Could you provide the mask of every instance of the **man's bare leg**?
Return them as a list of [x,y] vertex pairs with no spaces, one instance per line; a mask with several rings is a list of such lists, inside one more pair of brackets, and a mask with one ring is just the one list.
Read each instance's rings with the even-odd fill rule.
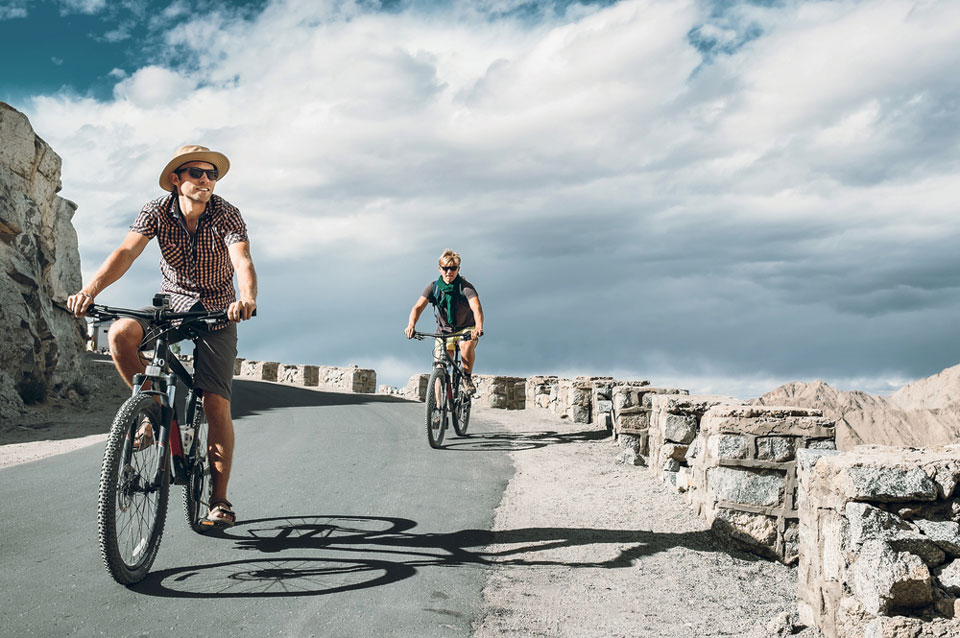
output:
[[145,366],[139,357],[139,348],[144,335],[141,325],[133,319],[124,318],[116,320],[111,326],[108,333],[108,340],[113,361],[118,372],[127,385],[132,388],[133,375],[145,372]]
[[212,501],[227,500],[227,488],[230,476],[234,446],[234,429],[231,416],[231,408],[230,401],[224,397],[210,392],[204,392],[203,399],[203,406],[209,427],[208,448],[208,453],[211,464]]
[[475,358],[476,340],[463,340],[459,342],[464,369],[467,374],[471,374]]

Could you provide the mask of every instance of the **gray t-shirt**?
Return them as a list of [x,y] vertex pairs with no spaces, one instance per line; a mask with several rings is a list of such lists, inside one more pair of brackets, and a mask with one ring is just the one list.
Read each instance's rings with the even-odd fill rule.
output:
[[[469,305],[467,300],[478,297],[475,287],[465,279],[461,277],[462,291],[462,297],[456,302],[456,326],[450,326],[446,319],[445,309],[435,313],[438,319],[438,328],[441,333],[455,332],[464,328],[476,325],[473,312]],[[437,301],[433,293],[435,281],[427,285],[422,294],[430,303],[436,305]]]

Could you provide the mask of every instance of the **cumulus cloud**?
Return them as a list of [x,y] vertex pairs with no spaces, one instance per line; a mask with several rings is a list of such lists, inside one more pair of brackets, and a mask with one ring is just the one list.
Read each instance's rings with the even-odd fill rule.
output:
[[26,18],[28,14],[25,2],[14,2],[4,6],[0,6],[0,20],[5,20],[21,18]]
[[37,98],[28,110],[34,125],[64,158],[64,194],[81,204],[77,217],[85,269],[93,269],[145,200],[158,195],[156,173],[178,145],[194,141],[227,152],[234,166],[217,191],[241,207],[251,227],[265,308],[285,308],[248,327],[250,356],[307,357],[318,363],[387,361],[392,383],[422,366],[426,353],[398,340],[410,305],[434,271],[435,255],[449,245],[464,254],[464,274],[475,280],[490,318],[480,366],[515,373],[615,370],[647,378],[689,378],[722,392],[720,378],[741,389],[755,382],[817,377],[884,387],[885,381],[933,373],[956,361],[960,352],[951,346],[960,277],[955,210],[960,139],[957,69],[960,5],[899,0],[757,4],[627,0],[610,4],[477,2],[446,9],[405,3],[384,12],[364,3],[273,0],[255,15],[226,9],[197,14],[176,3],[166,9],[151,64],[118,78],[112,101],[58,95]]
[[57,0],[62,14],[78,13],[85,14],[95,14],[105,9],[107,5],[106,0]]

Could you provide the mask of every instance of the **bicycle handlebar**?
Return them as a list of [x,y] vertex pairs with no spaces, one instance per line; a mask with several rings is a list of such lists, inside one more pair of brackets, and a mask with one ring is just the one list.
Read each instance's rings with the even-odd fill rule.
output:
[[[471,340],[473,336],[473,332],[468,332],[460,334],[444,333],[425,333],[414,331],[412,339],[422,340],[425,338],[437,338],[445,340],[456,337],[462,338],[464,340]],[[477,337],[478,339],[483,333],[481,332]]]
[[[86,310],[85,314],[99,320],[110,319],[115,319],[119,317],[137,318],[156,323],[166,323],[179,320],[186,320],[190,323],[197,322],[213,323],[227,320],[227,310],[174,312],[167,309],[146,310],[111,307],[92,303]],[[251,316],[256,316],[256,310],[254,310]]]

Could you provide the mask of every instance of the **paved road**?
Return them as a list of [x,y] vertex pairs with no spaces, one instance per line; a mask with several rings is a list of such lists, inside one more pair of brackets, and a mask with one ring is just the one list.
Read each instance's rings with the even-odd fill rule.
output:
[[478,612],[486,567],[482,554],[494,512],[513,468],[493,424],[477,420],[470,429],[481,436],[469,439],[450,438],[448,450],[430,450],[422,424],[423,405],[383,397],[324,393],[274,384],[235,382],[237,441],[231,496],[242,522],[218,538],[191,533],[183,520],[179,486],[172,486],[167,525],[159,554],[148,580],[129,588],[115,584],[103,568],[97,544],[96,515],[97,487],[102,449],[99,445],[0,471],[0,636],[159,636],[163,635],[336,636],[468,636]]

